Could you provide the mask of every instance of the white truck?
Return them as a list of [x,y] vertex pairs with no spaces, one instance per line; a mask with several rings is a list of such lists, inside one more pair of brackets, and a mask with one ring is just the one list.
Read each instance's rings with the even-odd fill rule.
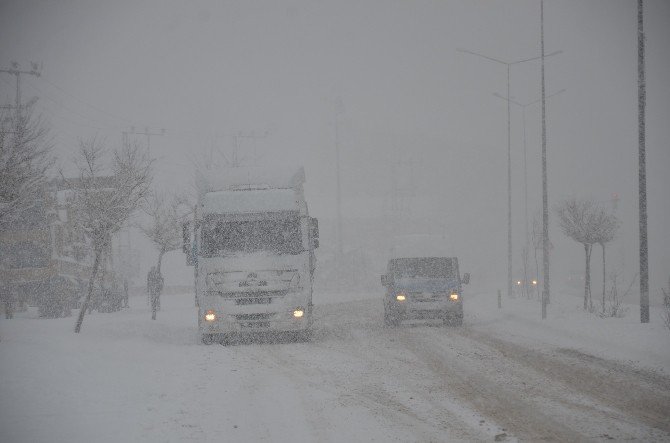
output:
[[196,180],[198,199],[193,223],[184,225],[184,248],[188,264],[195,266],[195,291],[198,308],[198,324],[203,343],[224,342],[236,336],[261,333],[287,333],[297,339],[308,340],[311,334],[313,277],[316,261],[314,251],[318,246],[318,224],[316,219],[309,216],[303,190],[305,176],[303,168],[269,170],[256,167],[226,169],[219,173],[200,173]]

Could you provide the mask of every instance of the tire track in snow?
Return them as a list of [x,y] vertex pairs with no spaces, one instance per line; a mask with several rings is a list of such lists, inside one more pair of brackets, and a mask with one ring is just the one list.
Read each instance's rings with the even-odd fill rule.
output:
[[558,349],[551,351],[543,351],[526,348],[482,333],[471,331],[466,336],[481,343],[487,344],[498,351],[507,358],[517,361],[552,379],[565,384],[572,389],[590,397],[619,412],[622,421],[631,421],[629,417],[635,418],[649,426],[670,434],[670,378],[650,371],[633,368],[620,363],[603,359],[571,349]]
[[504,425],[522,440],[585,441],[603,438],[632,439],[641,438],[646,441],[660,441],[669,438],[667,433],[647,426],[631,418],[631,413],[623,413],[599,401],[573,384],[569,375],[559,378],[538,370],[534,365],[537,360],[531,350],[516,345],[516,354],[501,351],[486,340],[475,340],[478,334],[467,328],[454,329],[447,340],[439,334],[428,329],[429,337],[416,335],[412,330],[405,330],[402,343],[416,354],[418,359],[425,362],[437,373],[443,374],[444,390],[470,403],[481,413]]

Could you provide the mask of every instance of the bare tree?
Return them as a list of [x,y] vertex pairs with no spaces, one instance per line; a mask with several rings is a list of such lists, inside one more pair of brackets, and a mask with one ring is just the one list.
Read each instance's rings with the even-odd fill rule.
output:
[[605,318],[610,317],[619,318],[624,317],[629,308],[623,306],[623,300],[629,295],[636,280],[637,274],[634,275],[625,291],[621,292],[619,290],[618,280],[620,273],[615,271],[610,275],[611,283],[609,291],[609,297],[606,306],[604,303],[602,311],[599,314],[600,317]]
[[[147,225],[141,225],[140,230],[148,237],[158,250],[158,256],[156,270],[156,276],[161,277],[161,269],[162,259],[165,254],[174,250],[180,249],[182,244],[182,219],[189,213],[189,205],[184,197],[176,196],[167,197],[159,192],[155,191],[149,194],[146,200],[146,211],[150,218],[150,223]],[[152,312],[152,319],[156,318],[157,301],[152,298],[151,302]],[[154,296],[160,298],[160,292]],[[152,288],[148,289],[152,292]]]
[[613,240],[620,225],[620,223],[617,217],[609,211],[603,208],[597,208],[593,224],[595,231],[596,242],[601,245],[602,251],[603,275],[602,304],[602,310],[605,311],[606,293],[606,254],[605,250],[606,244]]
[[[151,179],[151,162],[136,146],[126,145],[115,151],[109,169],[105,168],[106,147],[99,140],[93,138],[89,140],[80,142],[80,147],[75,163],[79,171],[79,176],[76,182],[70,183],[70,187],[74,189],[74,204],[76,212],[76,222],[91,241],[94,259],[86,297],[81,307],[75,326],[75,333],[80,332],[85,313],[92,296],[95,280],[99,272],[104,252],[110,245],[112,235],[117,232],[137,208],[147,192]],[[110,175],[102,175],[109,170]]]
[[579,201],[574,198],[561,202],[556,208],[556,212],[559,218],[559,224],[565,235],[580,243],[584,246],[585,254],[585,283],[584,306],[585,311],[593,307],[591,296],[590,277],[590,259],[593,244],[599,242],[600,236],[603,226],[603,221],[599,216],[601,210],[593,201]]
[[5,120],[4,115],[0,115],[0,230],[4,230],[10,225],[18,221],[37,204],[43,200],[47,178],[47,171],[52,161],[50,154],[52,146],[46,125],[40,117],[34,115],[29,105],[20,113],[15,113]]

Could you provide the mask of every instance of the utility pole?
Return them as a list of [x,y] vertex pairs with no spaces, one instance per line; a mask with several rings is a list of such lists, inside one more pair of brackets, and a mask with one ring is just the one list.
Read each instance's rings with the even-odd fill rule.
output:
[[[508,289],[507,293],[508,297],[512,297],[513,285],[512,256],[512,226],[511,217],[512,213],[511,204],[511,141],[510,104],[508,100],[507,107],[507,179],[508,201],[508,282]],[[507,97],[510,97],[510,66],[540,59],[544,60],[544,51],[540,57],[535,57],[513,61],[505,61],[464,49],[458,49],[458,51],[477,56],[506,66],[507,78]],[[563,51],[556,51],[546,56],[552,56],[560,53]]]
[[151,152],[150,147],[150,140],[151,136],[164,136],[167,130],[163,129],[159,132],[151,132],[148,127],[145,127],[144,131],[138,131],[132,126],[130,131],[122,131],[123,137],[123,141],[124,145],[128,143],[128,135],[142,135],[146,136],[147,142],[147,151],[150,155]]
[[646,89],[645,76],[645,38],[643,26],[643,0],[638,0],[638,133],[639,181],[639,229],[640,295],[640,311],[641,323],[649,323],[649,290],[648,259],[647,214],[646,181],[646,163],[645,130]]
[[542,111],[541,117],[542,123],[542,179],[543,221],[543,286],[541,306],[541,313],[542,319],[546,319],[546,307],[550,299],[549,257],[548,198],[547,164],[546,141],[546,108],[545,79],[545,61],[544,38],[544,1],[541,0],[540,8],[541,28],[541,56],[542,60],[541,67],[541,89]]
[[[507,101],[520,107],[522,111],[523,141],[523,157],[524,179],[524,200],[525,234],[525,241],[523,254],[524,278],[524,295],[528,295],[528,289],[527,264],[529,245],[529,230],[528,207],[528,190],[527,157],[526,124],[526,108],[537,103],[541,102],[541,98],[527,103],[520,103],[508,97],[504,97],[500,94],[494,93],[493,95],[499,98]],[[547,98],[557,95],[565,91],[565,89],[560,90],[547,96]]]
[[21,110],[22,106],[21,99],[20,82],[20,78],[22,74],[28,75],[32,75],[37,77],[41,76],[40,68],[35,62],[31,62],[31,70],[29,71],[19,69],[19,64],[15,62],[11,62],[12,68],[0,68],[0,72],[10,74],[16,76],[16,90],[15,103],[14,107],[16,110],[17,116],[21,117]]
[[338,241],[337,250],[337,262],[339,267],[343,254],[343,234],[342,211],[341,182],[340,159],[340,137],[339,118],[344,112],[344,106],[341,98],[338,98],[335,103],[334,115],[335,123],[335,139],[336,161],[336,184],[337,222],[337,237]]
[[[245,133],[241,131],[232,136],[233,142],[233,148],[232,159],[230,163],[232,167],[240,167],[242,162],[243,161],[239,158],[240,140],[245,138],[254,140],[254,151],[255,151],[256,147],[255,143],[257,139],[267,138],[268,132],[266,131],[261,134],[257,134],[254,132]],[[255,157],[257,152],[254,152],[254,156]],[[254,158],[254,163],[256,161]]]

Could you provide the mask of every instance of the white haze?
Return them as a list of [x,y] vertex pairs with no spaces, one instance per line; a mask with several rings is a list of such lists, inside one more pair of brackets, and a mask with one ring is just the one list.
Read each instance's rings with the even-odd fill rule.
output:
[[[66,168],[79,137],[103,136],[111,146],[120,144],[123,130],[166,132],[150,137],[152,155],[157,156],[155,186],[173,191],[190,188],[194,157],[219,150],[231,156],[234,134],[255,132],[266,137],[239,139],[240,156],[268,164],[281,160],[305,165],[307,179],[305,190],[311,214],[321,221],[321,257],[336,248],[335,108],[340,99],[339,125],[345,250],[366,249],[376,262],[371,281],[376,284],[386,257],[389,209],[395,182],[421,233],[444,235],[464,269],[473,273],[473,281],[505,289],[507,272],[506,105],[492,93],[506,94],[505,67],[458,51],[459,47],[509,61],[539,55],[539,1],[348,1],[326,2],[292,1],[221,2],[133,1],[3,1],[0,5],[0,67],[7,67],[13,59],[26,68],[30,60],[43,63],[42,78],[22,76],[22,98],[40,97],[36,107],[50,121],[59,159]],[[547,102],[550,203],[572,196],[609,203],[614,193],[619,195],[618,212],[623,224],[610,256],[612,266],[622,269],[628,280],[637,272],[637,63],[636,2],[622,0],[545,1],[546,50],[563,52],[546,60],[547,92],[567,89]],[[670,2],[647,0],[646,4],[647,62],[647,148],[651,299],[656,302],[670,272],[670,199],[666,196],[670,186],[670,59]],[[523,230],[522,112],[512,107],[514,269],[519,270]],[[529,211],[531,217],[541,207],[539,105],[527,108]],[[583,248],[563,236],[554,222],[551,227],[553,280],[558,286],[570,272],[583,269]],[[511,97],[522,103],[539,98],[539,63],[534,62],[512,67]],[[180,251],[166,256],[166,284],[192,284],[192,272]],[[0,102],[14,103],[14,77],[0,73]],[[146,242],[143,269],[156,258]],[[406,170],[392,164],[404,161]]]

